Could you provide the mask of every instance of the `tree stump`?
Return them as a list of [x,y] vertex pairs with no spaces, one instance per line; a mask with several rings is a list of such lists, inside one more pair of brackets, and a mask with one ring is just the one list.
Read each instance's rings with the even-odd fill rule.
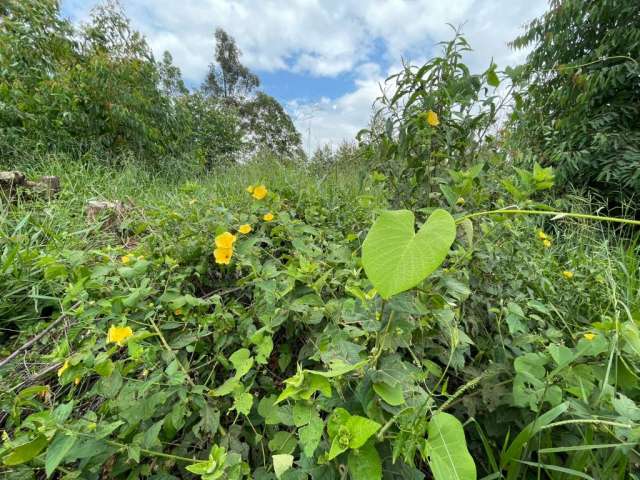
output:
[[24,173],[17,171],[0,171],[0,192],[3,197],[7,199],[11,199],[17,192],[18,188],[24,186],[26,182],[26,177]]
[[125,216],[127,208],[122,202],[118,201],[113,202],[109,201],[90,200],[86,206],[86,219],[88,223],[95,223],[102,220],[102,228],[105,230],[110,230],[114,231],[118,230]]

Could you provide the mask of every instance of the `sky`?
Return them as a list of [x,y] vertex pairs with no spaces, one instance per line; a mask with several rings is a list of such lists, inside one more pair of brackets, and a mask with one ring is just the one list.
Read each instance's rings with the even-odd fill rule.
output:
[[[511,50],[506,44],[520,33],[524,24],[543,13],[548,5],[545,0],[212,0],[119,0],[135,29],[143,33],[158,59],[166,49],[171,53],[188,86],[195,88],[200,85],[214,56],[214,29],[221,27],[234,37],[243,54],[240,60],[260,77],[262,90],[278,99],[286,108],[303,137],[304,149],[308,151],[325,144],[335,147],[345,140],[352,140],[359,130],[366,127],[372,112],[372,106],[386,77],[399,71],[402,59],[417,64],[439,53],[438,42],[452,38],[451,24],[462,29],[473,50],[465,59],[472,71],[480,73],[488,67],[492,59],[500,69],[523,62],[527,52]],[[62,0],[62,14],[78,24],[87,20],[98,0]]]

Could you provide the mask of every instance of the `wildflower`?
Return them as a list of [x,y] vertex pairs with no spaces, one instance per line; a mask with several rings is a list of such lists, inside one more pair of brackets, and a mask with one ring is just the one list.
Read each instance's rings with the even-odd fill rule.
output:
[[222,264],[229,265],[230,261],[233,254],[233,248],[216,248],[214,251],[214,256],[216,264]]
[[251,225],[247,224],[244,224],[240,226],[238,230],[240,234],[247,234],[251,232],[252,230],[252,229]]
[[263,185],[257,185],[253,190],[252,194],[253,198],[257,200],[261,200],[264,199],[267,194],[267,190],[265,186]]
[[247,187],[246,190],[249,193],[253,193],[254,189],[254,186],[251,185]]
[[537,235],[540,240],[548,240],[549,237],[541,230],[540,230]]
[[592,341],[596,336],[596,334],[589,332],[587,333],[586,333],[582,336],[588,341]]
[[234,244],[236,240],[236,236],[227,231],[215,237],[215,246],[220,249],[232,249]]
[[117,343],[120,347],[124,345],[126,339],[134,335],[131,327],[117,327],[112,325],[108,331],[107,339],[107,343]]
[[58,377],[62,376],[65,371],[70,367],[69,361],[67,360],[65,360],[64,364],[58,369],[57,373]]
[[434,127],[439,125],[439,119],[437,113],[431,110],[430,109],[427,113],[427,123],[432,126]]
[[543,245],[545,248],[549,248],[551,245],[551,241],[547,239],[543,240]]
[[562,272],[562,276],[563,275],[565,279],[569,280],[573,278],[574,274],[573,272],[566,270]]
[[271,222],[274,218],[274,216],[270,211],[263,216],[263,220],[267,222]]
[[126,265],[130,263],[131,261],[131,256],[129,255],[125,255],[121,257],[121,260],[122,264]]

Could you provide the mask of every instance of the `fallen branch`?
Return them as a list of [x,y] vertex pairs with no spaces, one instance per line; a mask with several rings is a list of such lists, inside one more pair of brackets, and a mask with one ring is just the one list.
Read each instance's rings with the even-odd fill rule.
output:
[[[0,368],[4,367],[7,364],[21,353],[26,350],[35,343],[48,333],[58,325],[68,318],[67,314],[63,314],[42,331],[21,346],[7,357],[0,361]],[[75,309],[80,303],[76,303],[71,309]]]

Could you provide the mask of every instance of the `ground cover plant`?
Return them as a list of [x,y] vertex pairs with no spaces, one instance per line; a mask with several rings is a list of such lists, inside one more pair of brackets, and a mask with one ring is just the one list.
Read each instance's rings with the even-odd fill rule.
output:
[[[272,130],[271,118],[284,112],[267,98],[240,99],[256,81],[247,70],[235,84],[214,64],[205,89],[189,96],[203,147],[229,129],[206,118],[218,111],[232,123],[242,109],[225,110],[237,102],[267,109],[255,121],[273,134],[260,153],[242,162],[202,149],[157,165],[125,146],[105,161],[102,147],[43,149],[39,129],[21,137],[12,156],[0,158],[0,170],[22,170],[28,179],[55,174],[63,187],[57,195],[37,195],[27,188],[0,189],[0,476],[12,479],[254,479],[258,480],[493,479],[640,479],[640,222],[632,203],[617,202],[613,214],[603,193],[573,185],[538,152],[543,146],[535,128],[524,142],[518,71],[500,71],[494,63],[476,75],[463,62],[468,43],[457,30],[438,56],[419,66],[408,64],[388,80],[395,93],[380,97],[370,127],[336,153],[321,150],[306,162],[283,153],[297,141],[289,130]],[[87,216],[88,201],[120,201],[116,209]],[[225,93],[211,111],[207,90]]]

